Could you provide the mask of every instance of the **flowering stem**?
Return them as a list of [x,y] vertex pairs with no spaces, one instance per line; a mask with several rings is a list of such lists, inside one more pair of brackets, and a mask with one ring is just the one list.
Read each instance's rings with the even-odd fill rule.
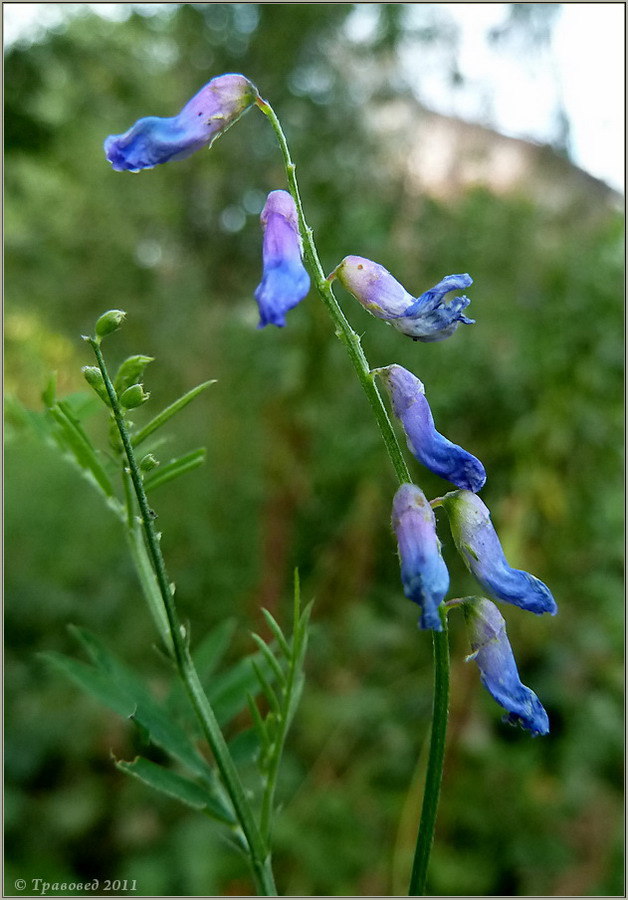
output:
[[312,231],[305,219],[296,176],[296,169],[280,121],[269,103],[259,98],[256,104],[269,120],[276,134],[284,160],[289,188],[297,209],[299,228],[303,243],[304,253],[317,290],[329,312],[334,323],[336,336],[345,344],[348,353],[377,420],[391,462],[400,483],[408,483],[412,481],[391,423],[362,348],[359,335],[352,329],[335,297],[332,287],[324,273],[315,244]]
[[[314,241],[312,231],[305,219],[296,177],[296,170],[283,129],[276,114],[268,102],[259,97],[256,104],[269,120],[276,134],[283,157],[290,191],[295,203],[304,251],[315,285],[333,320],[337,337],[344,343],[376,418],[391,462],[400,483],[412,483],[412,479],[382,399],[374,380],[374,375],[362,349],[360,339],[347,320],[336,299],[330,282],[325,276]],[[435,668],[432,729],[422,810],[409,895],[420,896],[424,892],[428,866],[433,840],[442,777],[448,712],[449,674],[449,651],[446,616],[442,611],[443,632],[433,632],[434,664]]]
[[154,523],[154,514],[149,506],[140,471],[120,404],[107,370],[98,339],[89,338],[101,372],[128,463],[128,472],[138,504],[152,573],[144,572],[151,591],[154,576],[167,622],[168,640],[181,680],[213,754],[248,846],[253,875],[258,893],[265,896],[277,896],[272,872],[269,852],[256,824],[236,768],[211,706],[204,691],[192,659],[187,640],[176,611],[171,584],[169,580]]
[[449,680],[449,649],[446,612],[441,609],[441,618],[443,622],[443,632],[432,631],[435,669],[434,674],[434,691],[430,745],[420,822],[409,889],[409,896],[425,896],[425,891],[428,865],[434,838],[435,825],[440,793],[444,760],[448,712]]

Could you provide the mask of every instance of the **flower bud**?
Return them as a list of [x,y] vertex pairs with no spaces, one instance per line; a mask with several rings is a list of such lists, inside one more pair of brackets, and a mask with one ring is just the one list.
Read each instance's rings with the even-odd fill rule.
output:
[[256,87],[241,74],[225,74],[212,79],[190,100],[175,117],[165,118],[151,116],[139,119],[125,134],[108,136],[104,143],[106,157],[115,171],[125,171],[137,172],[143,169],[151,169],[156,165],[186,158],[204,146],[209,146],[234,123],[253,105],[258,96]]
[[97,337],[101,338],[116,331],[123,323],[127,314],[123,311],[114,309],[108,311],[98,318],[95,328]]
[[255,292],[255,296],[260,312],[259,329],[271,323],[281,328],[285,325],[285,314],[296,305],[307,295],[310,285],[310,278],[302,263],[302,246],[298,226],[297,210],[292,196],[287,191],[277,190],[269,194],[260,218],[264,232],[263,245],[263,278]]
[[159,462],[152,453],[148,453],[140,460],[139,465],[142,472],[147,473],[159,466],[160,464]]
[[496,606],[486,598],[468,598],[462,606],[469,632],[472,652],[467,661],[475,660],[479,668],[482,683],[492,696],[507,712],[504,721],[514,725],[518,724],[535,736],[549,734],[549,722],[547,714],[535,693],[521,682],[513,653],[506,632],[505,621]]
[[498,537],[492,524],[488,508],[476,494],[463,490],[447,493],[441,502],[449,517],[452,535],[458,550],[468,568],[489,595],[537,614],[545,613],[556,614],[557,608],[552,594],[544,583],[527,572],[511,568],[507,562]]
[[145,392],[142,384],[134,384],[126,389],[119,398],[121,405],[128,409],[132,409],[140,406],[148,400],[150,396],[150,393]]
[[449,587],[449,575],[440,551],[440,543],[437,536],[435,516],[429,503],[421,490],[413,484],[403,484],[397,491],[393,500],[392,523],[397,538],[401,567],[401,577],[405,596],[417,604],[421,610],[419,624],[421,628],[441,631],[443,627],[438,607],[444,598]]
[[124,360],[118,369],[114,381],[114,387],[118,396],[128,387],[139,382],[147,365],[155,359],[144,355],[135,355]]
[[474,320],[468,318],[461,313],[471,302],[466,296],[456,297],[448,303],[444,303],[445,296],[452,291],[471,286],[472,280],[468,274],[450,275],[416,299],[382,266],[360,256],[348,256],[338,265],[333,274],[341,283],[372,315],[385,320],[402,333],[418,341],[427,342],[440,341],[452,335],[460,323],[473,324]]
[[84,366],[81,370],[86,381],[94,390],[103,401],[109,406],[111,406],[110,401],[101,371],[98,367],[92,366]]
[[447,439],[436,430],[432,414],[427,400],[423,383],[406,369],[395,364],[373,371],[382,377],[392,401],[394,412],[403,425],[409,449],[416,458],[431,471],[460,488],[477,492],[482,488],[486,480],[486,472],[481,462],[467,451]]

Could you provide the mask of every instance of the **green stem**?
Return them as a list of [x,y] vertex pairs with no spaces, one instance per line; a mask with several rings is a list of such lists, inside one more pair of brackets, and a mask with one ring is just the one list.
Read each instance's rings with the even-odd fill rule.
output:
[[334,323],[336,336],[344,343],[362,386],[374,413],[393,467],[400,483],[408,483],[412,480],[384,404],[371,372],[371,368],[362,349],[359,335],[354,331],[344,315],[333,292],[332,286],[325,276],[312,235],[312,229],[307,225],[302,206],[296,175],[296,166],[292,160],[287,141],[278,118],[270,104],[260,98],[257,102],[258,107],[268,118],[276,134],[284,160],[290,192],[295,202],[305,257],[307,261],[317,290],[329,312]]
[[149,506],[138,464],[135,457],[131,440],[117,395],[110,379],[98,340],[89,339],[99,365],[111,404],[112,410],[128,462],[130,476],[139,507],[148,552],[167,619],[174,659],[187,694],[214,756],[224,784],[228,792],[248,846],[253,874],[258,893],[265,896],[277,896],[270,862],[270,856],[256,824],[237,771],[213,711],[206,696],[195,668],[174,603],[174,599],[154,524],[154,514]]
[[[290,192],[295,202],[305,258],[308,263],[315,285],[333,320],[337,337],[344,343],[374,413],[393,467],[400,483],[412,483],[411,477],[391,423],[377,387],[369,364],[362,349],[359,337],[351,327],[337,301],[330,283],[325,276],[314,241],[312,231],[305,219],[296,176],[296,170],[283,129],[276,114],[268,102],[260,98],[256,104],[269,120],[276,134],[283,157]],[[433,632],[434,663],[435,669],[432,730],[423,804],[415,858],[409,894],[414,897],[424,892],[428,864],[434,837],[434,833],[442,775],[448,712],[449,672],[449,652],[446,617],[443,611],[443,632]]]
[[443,770],[448,716],[449,678],[449,649],[446,612],[441,609],[441,618],[443,622],[443,632],[432,632],[434,653],[434,691],[430,745],[420,822],[409,890],[409,896],[424,896],[426,884],[429,860],[433,843]]
[[[260,822],[260,828],[264,841],[270,841],[274,800],[280,764],[284,746],[290,724],[290,708],[295,685],[296,665],[297,661],[294,652],[294,643],[296,637],[293,633],[293,650],[288,669],[288,673],[281,700],[281,713],[278,733],[274,736],[275,748],[269,764],[264,792]],[[298,626],[298,620],[295,620],[295,631]]]

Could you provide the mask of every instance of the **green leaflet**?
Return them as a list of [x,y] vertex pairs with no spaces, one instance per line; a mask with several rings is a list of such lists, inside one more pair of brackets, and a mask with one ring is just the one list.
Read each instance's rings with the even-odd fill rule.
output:
[[116,760],[116,767],[160,792],[176,799],[188,806],[205,813],[213,818],[231,825],[236,824],[236,820],[232,813],[202,785],[164,767],[142,757],[137,757],[131,762]]
[[205,382],[192,389],[166,408],[136,433],[132,438],[133,447],[137,447],[153,433],[187,405],[197,396],[208,387],[215,382],[215,379]]
[[206,452],[206,448],[199,448],[173,460],[162,466],[152,474],[144,478],[144,488],[148,492],[202,465],[205,459]]

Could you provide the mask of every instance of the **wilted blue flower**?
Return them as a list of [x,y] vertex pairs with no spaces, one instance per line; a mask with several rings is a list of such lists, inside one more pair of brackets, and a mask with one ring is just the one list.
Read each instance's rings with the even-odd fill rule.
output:
[[471,301],[465,296],[454,297],[448,304],[443,301],[449,292],[466,288],[473,283],[469,274],[448,275],[430,290],[415,298],[382,266],[360,256],[349,256],[344,258],[333,273],[345,288],[350,293],[374,316],[388,321],[394,328],[418,341],[427,342],[440,341],[452,335],[460,323],[473,324],[474,320],[462,315],[462,311]]
[[476,494],[461,490],[446,494],[441,502],[448,514],[454,541],[468,568],[487,592],[492,596],[538,614],[548,612],[553,615],[557,613],[557,606],[550,591],[542,581],[527,572],[511,568],[506,561],[499,539],[492,524],[488,508]]
[[398,543],[401,566],[401,577],[405,596],[421,607],[420,628],[441,631],[443,627],[438,608],[449,588],[449,575],[440,551],[440,543],[437,536],[434,513],[422,491],[413,484],[402,484],[396,493],[393,501],[392,522]]
[[496,606],[486,598],[470,598],[464,604],[464,613],[469,630],[472,653],[466,660],[475,660],[479,667],[482,683],[492,696],[508,713],[503,719],[513,725],[520,725],[534,736],[548,734],[549,722],[547,714],[535,693],[521,682],[512,650],[506,632],[505,621]]
[[285,314],[302,300],[308,292],[310,285],[310,278],[302,263],[302,246],[298,226],[297,212],[294,200],[288,192],[276,189],[269,194],[260,218],[264,232],[263,247],[263,278],[255,292],[255,298],[260,308],[260,328],[271,323],[280,327],[285,326]]
[[254,85],[241,74],[225,74],[212,79],[185,105],[178,115],[168,118],[150,116],[138,120],[125,134],[108,136],[104,143],[106,157],[116,171],[136,171],[152,168],[156,165],[186,158],[204,146],[208,146],[231,126],[256,100],[258,93]]
[[402,366],[394,364],[374,371],[382,376],[391,397],[395,414],[401,422],[406,434],[408,447],[415,457],[431,471],[460,488],[476,492],[480,490],[486,481],[486,472],[481,462],[475,457],[459,446],[451,442],[436,430],[432,414],[426,398],[424,386],[420,380]]

